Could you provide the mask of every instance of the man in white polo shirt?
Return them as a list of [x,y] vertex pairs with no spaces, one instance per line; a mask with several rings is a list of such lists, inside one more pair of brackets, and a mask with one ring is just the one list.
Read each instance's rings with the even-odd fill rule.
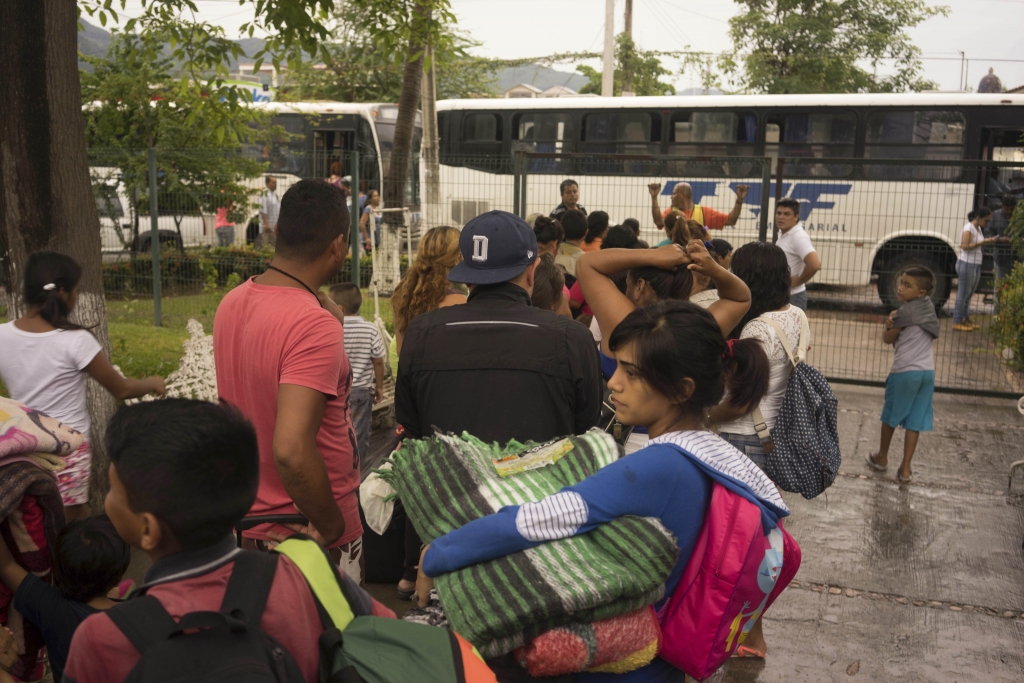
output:
[[786,198],[778,201],[775,208],[775,222],[780,232],[777,244],[786,254],[791,276],[791,290],[790,303],[805,311],[807,307],[806,283],[821,269],[821,262],[800,220],[800,203],[793,199]]

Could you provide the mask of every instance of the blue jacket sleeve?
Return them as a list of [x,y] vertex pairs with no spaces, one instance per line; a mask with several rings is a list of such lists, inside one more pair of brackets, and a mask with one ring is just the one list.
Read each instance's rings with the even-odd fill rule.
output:
[[686,459],[671,447],[652,446],[616,461],[579,483],[534,503],[504,507],[496,513],[473,521],[435,540],[424,557],[423,570],[429,576],[436,576],[467,566],[520,551],[545,542],[588,532],[599,525],[625,515],[664,518],[667,508],[678,498],[687,494],[679,488],[690,486],[692,477],[701,476]]

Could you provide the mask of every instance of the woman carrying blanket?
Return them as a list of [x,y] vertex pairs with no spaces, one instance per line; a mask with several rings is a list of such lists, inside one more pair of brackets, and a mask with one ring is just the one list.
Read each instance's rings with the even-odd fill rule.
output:
[[[585,533],[624,514],[658,518],[676,538],[680,556],[666,583],[666,596],[656,609],[671,597],[688,563],[701,530],[714,480],[760,507],[766,531],[789,513],[774,485],[749,459],[705,427],[707,410],[723,398],[725,373],[745,373],[763,395],[767,388],[768,363],[759,341],[751,339],[724,341],[719,322],[708,312],[689,302],[664,301],[630,312],[605,342],[618,365],[608,383],[618,419],[625,424],[646,427],[651,439],[646,447],[611,464],[581,482],[534,503],[505,507],[496,513],[471,522],[439,538],[423,551],[417,594],[428,595],[432,577],[558,539]],[[683,673],[658,657],[648,666],[624,675],[577,673],[577,682],[608,680],[653,683],[684,680]],[[764,648],[747,638],[747,646]]]

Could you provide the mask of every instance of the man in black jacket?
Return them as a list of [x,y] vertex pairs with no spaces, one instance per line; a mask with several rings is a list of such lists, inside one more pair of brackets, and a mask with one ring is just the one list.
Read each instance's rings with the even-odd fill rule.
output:
[[599,355],[589,330],[573,320],[531,306],[530,298],[539,257],[535,234],[524,220],[508,212],[492,211],[469,221],[462,230],[460,246],[464,261],[451,270],[449,280],[468,284],[471,289],[467,304],[439,309],[413,318],[406,329],[400,358],[396,399],[397,418],[410,438],[432,435],[434,429],[459,434],[465,431],[485,441],[505,443],[511,439],[544,442],[564,435],[582,433],[599,423],[602,393]]

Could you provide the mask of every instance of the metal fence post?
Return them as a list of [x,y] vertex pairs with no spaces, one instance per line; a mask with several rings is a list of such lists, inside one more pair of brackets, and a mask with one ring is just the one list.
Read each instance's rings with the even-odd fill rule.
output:
[[161,267],[160,260],[161,246],[159,236],[158,217],[157,182],[156,160],[155,149],[151,146],[148,150],[149,201],[152,267],[154,314],[154,326],[162,326],[161,285]]
[[[350,239],[351,247],[351,281],[361,288],[360,275],[360,251],[361,247],[360,240],[361,233],[359,227],[360,216],[359,211],[359,151],[352,151],[352,169],[351,215]],[[372,226],[368,226],[371,240],[373,239],[373,231]]]
[[[785,160],[781,156],[777,159],[776,176],[775,198],[776,204],[783,198],[783,184]],[[777,243],[778,237],[778,228],[773,219],[772,244]]]
[[527,213],[527,190],[528,170],[529,166],[524,157],[522,164],[523,167],[520,173],[521,188],[520,191],[520,211],[519,216],[525,220]]
[[517,215],[522,215],[520,208],[520,172],[520,159],[521,155],[513,151],[513,213]]
[[767,242],[767,232],[769,196],[771,182],[771,163],[769,158],[762,161],[762,185],[760,199],[759,234],[758,240],[762,242]]

